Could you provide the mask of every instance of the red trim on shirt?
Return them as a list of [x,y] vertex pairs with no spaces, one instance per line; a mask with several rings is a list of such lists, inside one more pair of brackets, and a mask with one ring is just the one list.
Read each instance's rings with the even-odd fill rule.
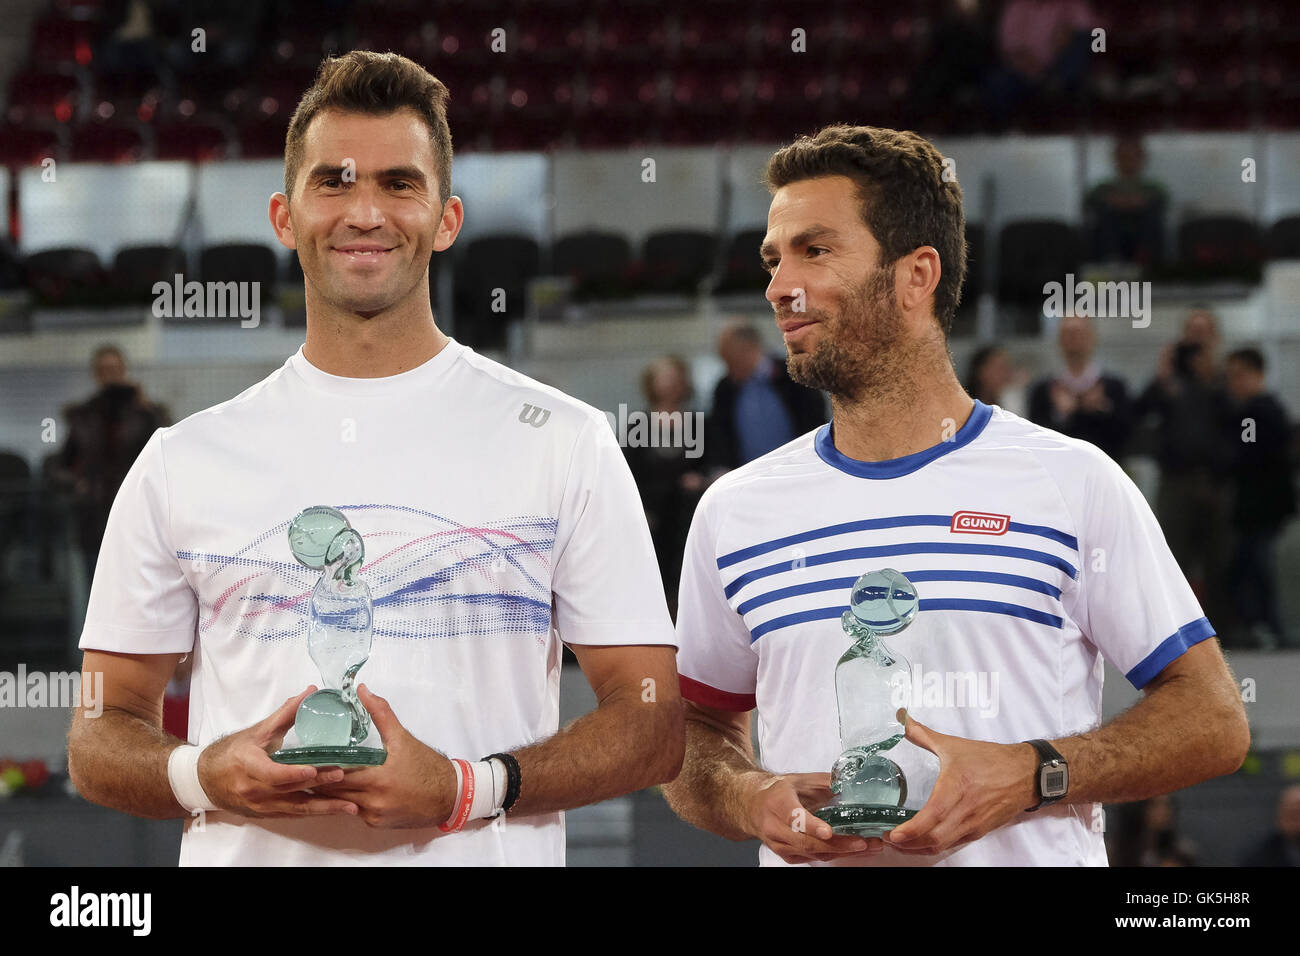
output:
[[755,709],[756,701],[755,695],[736,694],[723,691],[680,674],[679,676],[682,697],[702,705],[730,711],[745,712]]

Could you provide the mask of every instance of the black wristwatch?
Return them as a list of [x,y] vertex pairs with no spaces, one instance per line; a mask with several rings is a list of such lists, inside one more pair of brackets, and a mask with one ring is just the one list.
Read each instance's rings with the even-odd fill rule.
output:
[[1027,808],[1027,812],[1033,812],[1045,806],[1056,802],[1066,795],[1068,789],[1069,775],[1067,763],[1060,753],[1043,739],[1026,741],[1039,753],[1040,762],[1037,772],[1037,790],[1040,801],[1035,806]]

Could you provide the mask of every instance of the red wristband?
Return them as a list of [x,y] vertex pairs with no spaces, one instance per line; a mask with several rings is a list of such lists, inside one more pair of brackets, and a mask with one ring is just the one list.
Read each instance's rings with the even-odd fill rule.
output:
[[473,770],[468,761],[457,758],[453,758],[455,764],[460,768],[463,785],[456,808],[448,823],[440,824],[439,829],[443,832],[456,832],[463,828],[469,817],[475,791],[475,783]]

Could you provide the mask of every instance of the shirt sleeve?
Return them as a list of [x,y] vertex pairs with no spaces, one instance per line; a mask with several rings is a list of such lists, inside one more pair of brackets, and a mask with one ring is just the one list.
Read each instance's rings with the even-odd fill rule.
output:
[[551,581],[556,627],[564,643],[583,645],[677,645],[642,504],[632,475],[606,418],[593,416],[580,430],[570,466],[557,524],[556,559]]
[[154,432],[124,478],[111,507],[94,574],[86,616],[79,644],[81,648],[133,654],[189,653],[194,647],[199,602],[176,556],[171,533],[169,499],[162,442],[165,429]]
[[725,710],[746,712],[755,709],[758,659],[752,648],[749,630],[741,617],[727,602],[717,564],[716,536],[712,526],[711,515],[715,489],[710,489],[697,507],[687,539],[680,584],[677,629],[679,647],[678,666],[683,697],[699,704]]
[[1084,481],[1081,514],[1079,597],[1073,612],[1085,634],[1138,690],[1194,645],[1216,634],[1169,548],[1155,516],[1138,488],[1116,463],[1088,445],[1094,462]]

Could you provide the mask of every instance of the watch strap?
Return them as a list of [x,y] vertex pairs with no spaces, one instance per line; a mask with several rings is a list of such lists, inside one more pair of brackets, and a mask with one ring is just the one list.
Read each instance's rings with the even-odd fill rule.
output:
[[1034,812],[1042,807],[1056,802],[1062,798],[1064,794],[1053,797],[1045,797],[1042,791],[1042,772],[1045,765],[1056,764],[1064,768],[1068,768],[1068,764],[1060,753],[1045,740],[1041,739],[1033,739],[1026,742],[1033,746],[1040,758],[1040,765],[1036,768],[1035,785],[1040,801],[1032,807],[1027,808],[1026,812]]

